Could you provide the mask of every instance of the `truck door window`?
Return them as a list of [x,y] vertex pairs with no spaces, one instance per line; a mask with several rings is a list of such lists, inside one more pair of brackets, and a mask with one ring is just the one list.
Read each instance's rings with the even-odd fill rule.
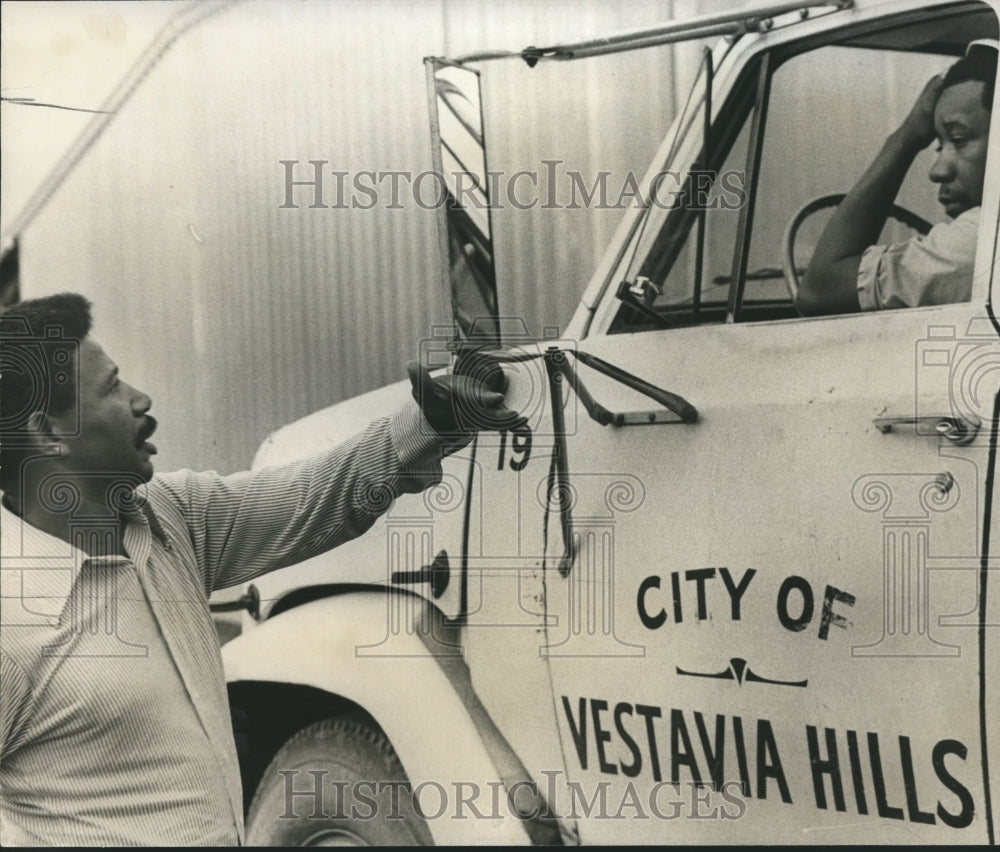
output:
[[[775,70],[772,79],[747,270],[743,319],[751,321],[758,306],[791,298],[782,270],[783,241],[788,224],[797,211],[816,198],[848,192],[860,178],[889,135],[900,126],[927,81],[953,63],[955,58],[931,53],[882,50],[830,45],[793,57]],[[931,223],[944,219],[936,199],[937,188],[927,177],[934,158],[933,146],[921,152],[909,169],[895,202]],[[795,241],[794,264],[800,277],[806,270],[821,232],[834,210],[832,205],[803,220]],[[877,242],[883,244],[899,242],[915,235],[916,231],[890,218]]]

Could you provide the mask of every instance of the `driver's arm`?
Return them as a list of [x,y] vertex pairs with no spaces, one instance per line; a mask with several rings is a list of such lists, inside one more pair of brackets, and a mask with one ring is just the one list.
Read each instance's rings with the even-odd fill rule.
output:
[[907,172],[919,152],[934,139],[934,108],[941,90],[942,77],[936,75],[926,85],[903,123],[888,138],[880,151],[861,178],[836,209],[820,238],[798,292],[797,309],[806,315],[856,312],[860,310],[857,288],[859,267],[863,251],[876,242]]

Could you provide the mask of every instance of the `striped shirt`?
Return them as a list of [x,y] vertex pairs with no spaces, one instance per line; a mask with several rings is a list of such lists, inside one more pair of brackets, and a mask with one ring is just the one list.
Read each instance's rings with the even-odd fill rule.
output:
[[[139,491],[136,507],[126,513],[122,543],[126,556],[96,556],[34,528],[3,507],[0,516],[0,845],[233,845],[243,842],[242,793],[220,653],[207,601],[212,590],[239,584],[260,574],[304,560],[363,533],[400,493],[418,491],[440,480],[441,444],[414,404],[393,416],[374,421],[363,433],[327,453],[292,465],[229,476],[188,471],[156,476]],[[74,534],[100,536],[87,518],[73,519]]]

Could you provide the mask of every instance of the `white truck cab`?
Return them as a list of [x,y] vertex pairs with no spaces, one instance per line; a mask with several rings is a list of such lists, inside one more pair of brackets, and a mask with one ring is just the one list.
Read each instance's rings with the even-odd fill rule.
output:
[[[465,210],[442,209],[443,283],[451,289],[456,323],[428,342],[424,361],[503,370],[509,404],[528,417],[522,429],[480,432],[471,445],[444,459],[441,485],[397,500],[369,532],[337,550],[253,581],[241,635],[223,647],[247,796],[249,843],[995,843],[1000,810],[1000,603],[997,442],[1000,372],[998,242],[1000,123],[993,122],[970,299],[959,303],[804,318],[793,298],[824,218],[905,116],[925,81],[960,58],[971,40],[998,37],[997,3],[975,0],[801,0],[753,7],[571,45],[427,63],[439,170],[485,175],[477,81],[495,61],[557,62],[717,35],[690,93],[566,329],[548,337],[496,295],[489,209],[467,194]],[[260,449],[254,466],[274,465],[334,445],[407,397],[402,383],[318,412],[274,433]],[[928,221],[943,219],[920,160],[895,202]],[[894,223],[883,241],[907,239],[913,231]]]

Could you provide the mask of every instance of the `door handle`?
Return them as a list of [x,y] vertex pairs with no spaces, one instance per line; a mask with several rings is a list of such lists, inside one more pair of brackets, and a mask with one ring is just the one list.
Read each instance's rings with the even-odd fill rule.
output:
[[980,421],[974,417],[959,417],[948,415],[926,415],[922,416],[881,417],[872,419],[874,424],[883,434],[892,432],[902,426],[913,426],[918,435],[939,435],[955,445],[967,445],[975,439],[981,425]]

